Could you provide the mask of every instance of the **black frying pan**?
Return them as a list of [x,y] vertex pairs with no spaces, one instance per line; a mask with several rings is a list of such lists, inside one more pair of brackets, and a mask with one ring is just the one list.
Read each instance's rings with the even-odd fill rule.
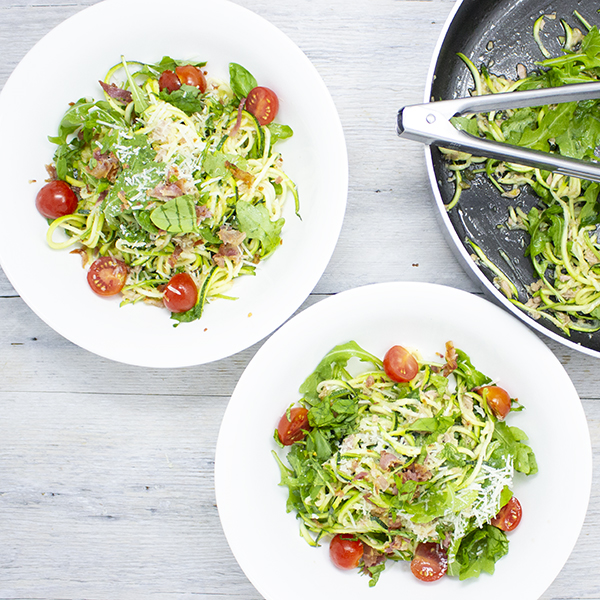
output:
[[[543,14],[556,13],[556,21],[547,20],[543,34],[544,45],[554,56],[562,53],[558,38],[564,31],[559,21],[562,17],[572,26],[585,30],[572,13],[576,10],[592,25],[600,25],[599,3],[591,0],[459,0],[445,26],[432,59],[426,92],[425,101],[449,99],[468,96],[473,84],[472,76],[457,53],[462,52],[478,66],[484,62],[492,73],[516,79],[516,64],[521,63],[530,71],[536,69],[535,62],[544,58],[533,36],[534,22]],[[481,283],[492,298],[535,329],[565,345],[588,354],[600,357],[600,331],[591,334],[574,332],[567,336],[546,319],[535,320],[511,303],[492,283],[493,274],[484,267],[480,268],[470,257],[472,250],[465,241],[468,236],[482,248],[486,255],[508,275],[518,287],[521,302],[527,299],[525,285],[534,282],[533,269],[524,251],[528,243],[528,234],[521,231],[510,231],[504,226],[509,206],[521,206],[526,212],[540,200],[526,188],[516,200],[501,197],[496,188],[483,177],[477,178],[471,188],[462,192],[459,205],[448,213],[443,205],[449,203],[454,193],[454,184],[448,181],[448,173],[437,147],[426,147],[426,156],[429,175],[445,233],[467,271]]]

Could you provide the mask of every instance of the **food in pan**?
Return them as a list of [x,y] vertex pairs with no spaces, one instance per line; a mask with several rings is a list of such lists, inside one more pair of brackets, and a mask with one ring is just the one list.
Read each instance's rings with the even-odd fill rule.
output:
[[[517,198],[526,184],[539,198],[539,203],[527,211],[512,202],[508,209],[506,227],[527,231],[529,243],[525,251],[533,266],[535,280],[527,283],[527,298],[519,298],[518,288],[507,273],[507,265],[493,263],[473,240],[468,239],[475,260],[493,273],[495,284],[511,301],[536,319],[547,319],[568,336],[571,331],[592,332],[600,330],[600,221],[599,184],[537,169],[445,150],[445,155],[454,178],[456,193],[446,209],[451,210],[459,204],[461,192],[480,174],[486,177],[508,201]],[[453,118],[456,126],[472,134],[511,144],[580,159],[599,160],[595,153],[600,141],[600,100],[508,110]],[[512,80],[503,75],[494,75],[486,65],[477,66],[464,55],[460,55],[471,71],[475,84],[473,93],[479,95],[600,81],[600,32],[576,12],[576,16],[587,34],[563,20],[562,55],[553,58],[544,45],[541,33],[544,21],[557,15],[543,15],[535,23],[534,36],[544,57],[537,64],[537,72],[527,73],[523,65],[515,65],[518,79]]]
[[401,346],[393,346],[381,361],[353,341],[333,348],[301,386],[302,400],[284,413],[274,434],[277,444],[290,450],[283,459],[274,451],[281,473],[281,484],[290,490],[286,510],[296,512],[303,538],[314,547],[327,540],[333,564],[344,569],[358,568],[375,585],[388,560],[407,562],[416,578],[429,583],[447,575],[465,579],[494,572],[496,562],[508,552],[508,532],[514,530],[521,520],[522,508],[512,489],[515,472],[531,475],[537,472],[537,463],[523,431],[505,422],[510,412],[523,408],[510,394],[473,366],[469,357],[449,341],[438,362],[429,362]]
[[274,122],[280,104],[276,92],[258,85],[252,74],[239,64],[229,64],[230,84],[208,76],[204,63],[192,63],[165,58],[153,65],[123,60],[111,69],[101,83],[105,99],[98,101],[83,98],[71,104],[59,125],[58,135],[49,139],[58,146],[50,170],[51,180],[37,193],[36,206],[50,220],[47,241],[54,250],[75,246],[88,270],[87,279],[92,290],[103,297],[121,294],[123,303],[146,302],[166,307],[177,324],[199,319],[209,298],[225,298],[235,278],[255,273],[256,265],[270,256],[280,245],[284,219],[281,211],[288,196],[293,197],[298,213],[298,189],[283,170],[282,157],[275,147],[278,141],[292,136],[291,127]]

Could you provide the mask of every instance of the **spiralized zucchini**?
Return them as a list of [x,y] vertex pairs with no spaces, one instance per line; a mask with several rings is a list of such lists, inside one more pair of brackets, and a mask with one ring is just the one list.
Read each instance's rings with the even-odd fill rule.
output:
[[[205,91],[185,83],[171,92],[158,85],[162,73],[190,63],[165,57],[155,65],[123,60],[109,70],[103,82],[104,100],[95,101],[84,98],[71,105],[61,123],[57,137],[49,138],[57,144],[53,175],[71,185],[79,200],[76,212],[51,221],[47,234],[48,246],[57,250],[74,247],[87,265],[98,257],[111,256],[126,263],[129,272],[122,292],[123,304],[142,301],[162,306],[163,289],[175,273],[187,273],[192,277],[199,291],[196,307],[171,316],[179,322],[200,318],[206,300],[226,296],[237,276],[254,274],[257,264],[271,255],[281,244],[282,211],[288,195],[292,195],[298,215],[297,187],[284,171],[282,158],[274,144],[292,135],[290,127],[272,122],[262,125],[255,115],[243,108],[247,95],[257,84],[253,76],[239,64],[230,64],[230,84],[207,76]],[[190,65],[203,70],[204,62]]]

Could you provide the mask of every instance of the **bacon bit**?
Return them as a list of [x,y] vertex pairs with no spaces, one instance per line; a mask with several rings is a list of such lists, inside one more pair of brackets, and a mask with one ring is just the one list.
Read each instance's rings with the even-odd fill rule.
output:
[[368,477],[369,473],[365,471],[363,471],[355,475],[353,479],[356,480],[360,480],[365,478]]
[[385,558],[384,554],[373,548],[367,544],[363,543],[363,557],[364,568],[369,568],[377,565],[383,562]]
[[245,106],[246,98],[242,98],[239,105],[238,109],[236,122],[234,126],[228,135],[230,137],[234,137],[237,135],[240,125],[241,125],[242,113],[244,106]]
[[243,242],[246,237],[246,233],[236,230],[227,225],[223,225],[220,229],[217,235],[224,243],[234,246],[239,246]]
[[409,544],[410,544],[410,540],[402,536],[398,535],[393,537],[393,539],[390,545],[383,551],[387,554],[391,554],[395,551],[402,551],[407,549]]
[[156,186],[151,190],[146,191],[149,197],[161,199],[168,198],[173,198],[178,197],[183,195],[184,193],[181,187],[176,183],[161,183]]
[[168,262],[171,267],[174,268],[177,262],[178,258],[181,254],[183,250],[180,246],[176,246],[174,250],[170,257],[169,256]]
[[99,81],[101,86],[108,96],[125,104],[129,104],[133,99],[132,93],[128,90],[119,87],[113,83],[107,85],[104,81]]
[[195,209],[196,214],[198,223],[199,223],[204,220],[213,216],[211,212],[206,205],[199,205],[201,206],[196,206]]
[[428,481],[433,475],[431,471],[426,467],[418,463],[413,463],[401,472],[402,479],[402,483],[405,483],[407,481],[414,481],[419,482]]
[[373,386],[375,382],[375,380],[373,376],[371,375],[369,375],[365,381],[364,386],[364,387],[369,388]]
[[214,263],[220,267],[225,267],[225,259],[228,258],[232,259],[235,264],[241,260],[241,252],[238,246],[233,246],[233,245],[224,243],[220,246],[218,251],[213,257]]
[[118,159],[112,152],[109,154],[103,154],[97,149],[93,152],[93,157],[96,161],[96,165],[91,169],[88,165],[86,168],[91,175],[99,179],[105,178],[109,180],[111,183],[115,181],[118,174],[119,164],[120,164]]
[[382,470],[386,471],[390,469],[390,467],[401,464],[401,460],[395,455],[384,450],[381,453],[379,464]]
[[382,475],[379,475],[375,480],[375,490],[378,491],[380,490],[384,492],[390,487],[390,484],[386,478]]
[[70,254],[78,254],[81,256],[82,262],[82,267],[85,268],[88,263],[88,255],[85,249],[81,248],[78,248],[71,251],[70,250]]
[[49,164],[45,166],[45,167],[50,179],[45,180],[47,181],[53,181],[57,179],[57,173],[55,165],[51,164]]
[[252,261],[252,263],[255,264],[259,264],[261,260],[260,254],[258,253],[257,253],[253,256]]
[[252,185],[254,181],[254,176],[250,173],[241,169],[234,164],[228,161],[225,161],[225,165],[228,170],[233,174],[234,178],[242,181],[248,185]]
[[457,356],[456,350],[452,341],[448,341],[446,344],[446,353],[445,357],[446,363],[443,370],[443,374],[446,378],[458,367],[457,360],[458,354]]

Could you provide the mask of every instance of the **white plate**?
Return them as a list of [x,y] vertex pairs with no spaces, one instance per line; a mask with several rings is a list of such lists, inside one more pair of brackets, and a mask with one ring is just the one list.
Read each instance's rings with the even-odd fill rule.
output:
[[[312,599],[378,600],[398,597],[399,589],[403,598],[479,600],[537,599],[559,573],[575,544],[585,516],[591,488],[591,446],[586,419],[575,388],[556,357],[522,322],[486,300],[452,288],[422,283],[386,283],[354,289],[322,301],[291,319],[262,346],[241,377],[226,411],[218,440],[215,471],[217,502],[224,531],[235,556],[248,578],[266,599],[304,600],[309,594]],[[368,588],[368,577],[336,569],[329,560],[327,544],[315,550],[299,536],[295,515],[286,513],[287,488],[279,486],[279,469],[270,451],[277,448],[272,434],[286,407],[299,400],[298,387],[333,346],[352,340],[381,358],[389,347],[398,344],[419,349],[425,359],[434,359],[450,339],[471,357],[474,366],[501,384],[527,408],[523,412],[511,414],[509,423],[526,430],[540,466],[537,476],[517,476],[514,488],[525,512],[519,528],[510,534],[510,553],[497,563],[495,575],[462,582],[448,577],[434,583],[421,583],[413,577],[406,563],[389,562],[375,588]],[[565,472],[569,473],[569,485],[563,485]]]
[[[8,80],[0,96],[0,175],[4,184],[0,200],[0,264],[20,296],[51,327],[76,344],[102,356],[126,363],[150,367],[177,367],[210,362],[245,349],[273,331],[296,310],[313,289],[329,261],[341,229],[347,197],[347,154],[342,128],[334,104],[320,76],[300,49],[276,27],[244,8],[224,0],[105,0],[74,15],[46,35],[26,56]],[[206,309],[202,320],[174,328],[168,311],[142,305],[119,307],[119,300],[99,298],[88,287],[79,257],[49,249],[45,241],[47,225],[34,206],[35,195],[47,176],[44,166],[51,162],[55,147],[46,138],[54,134],[69,103],[85,96],[100,98],[98,82],[121,57],[154,63],[167,54],[175,58],[205,60],[210,74],[228,80],[228,62],[242,63],[262,85],[275,89],[281,102],[277,121],[292,126],[294,137],[280,144],[285,169],[299,187],[302,221],[294,215],[293,198],[286,205],[282,247],[258,268],[256,276],[237,279],[231,293],[238,301],[214,300]],[[170,15],[176,15],[176,26],[166,24]]]

